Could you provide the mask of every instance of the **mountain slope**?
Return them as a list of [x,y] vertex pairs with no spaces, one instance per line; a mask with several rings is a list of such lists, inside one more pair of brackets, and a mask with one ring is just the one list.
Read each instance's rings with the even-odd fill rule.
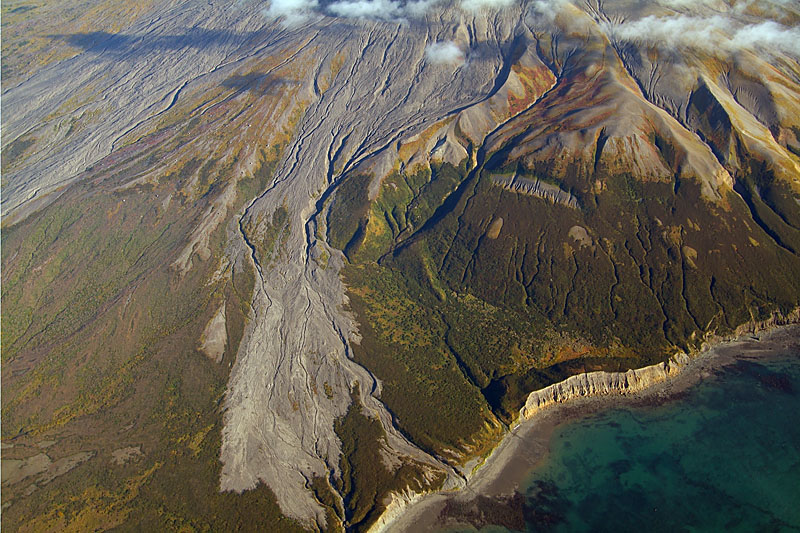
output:
[[[68,19],[71,35],[49,35],[47,64],[27,66],[18,59],[32,45],[12,40],[3,53],[14,74],[3,84],[3,432],[4,456],[18,473],[4,481],[4,523],[16,527],[134,527],[217,529],[256,521],[288,527],[363,530],[376,522],[392,495],[456,486],[503,435],[530,391],[588,369],[618,370],[648,365],[754,320],[790,314],[800,300],[800,81],[797,53],[779,38],[798,22],[791,5],[760,13],[725,3],[724,16],[702,4],[688,11],[657,4],[532,2],[497,9],[399,4],[394,14],[346,18],[339,3],[266,17],[255,2],[222,6],[176,3],[120,12],[111,2],[92,5],[105,16],[99,28],[77,26],[83,15]],[[729,36],[771,30],[773,48],[732,46]],[[25,36],[28,20],[50,16],[37,8],[13,12],[11,35]],[[685,25],[684,41],[665,42],[651,22]],[[718,48],[687,40],[703,21]],[[197,489],[183,487],[187,475],[198,480]]]

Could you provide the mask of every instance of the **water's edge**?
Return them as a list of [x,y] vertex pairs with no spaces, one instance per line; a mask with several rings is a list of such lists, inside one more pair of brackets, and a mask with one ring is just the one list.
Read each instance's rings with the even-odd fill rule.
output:
[[727,352],[743,342],[756,341],[767,344],[774,337],[786,334],[791,337],[800,336],[800,308],[784,316],[775,315],[764,321],[745,323],[728,336],[709,336],[700,349],[689,353],[679,352],[672,356],[668,361],[624,372],[607,372],[601,371],[579,374],[539,390],[531,392],[512,427],[487,456],[467,477],[467,483],[463,490],[394,494],[382,517],[370,528],[369,533],[392,531],[422,531],[433,527],[444,504],[450,498],[468,498],[480,494],[512,494],[521,480],[503,479],[508,470],[522,471],[542,460],[547,454],[549,437],[557,426],[580,415],[653,396],[664,399],[681,392],[698,382],[704,366],[715,368],[733,360],[732,356]]

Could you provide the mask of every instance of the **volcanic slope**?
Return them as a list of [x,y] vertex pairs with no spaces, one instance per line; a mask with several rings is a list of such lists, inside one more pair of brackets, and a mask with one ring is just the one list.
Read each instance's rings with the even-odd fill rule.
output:
[[[797,133],[798,67],[792,56],[767,54],[770,62],[748,50],[732,55],[688,48],[679,59],[673,51],[616,39],[608,29],[615,19],[600,8],[582,10],[570,5],[554,21],[561,31],[542,31],[535,17],[520,19],[494,94],[418,135],[403,139],[346,175],[325,212],[328,241],[346,253],[345,279],[363,339],[354,348],[355,357],[383,380],[382,397],[404,431],[418,444],[458,465],[491,446],[493,423],[513,420],[527,392],[582,370],[625,369],[668,358],[675,350],[696,350],[708,336],[729,334],[744,323],[788,316],[798,303],[798,184]],[[431,406],[448,416],[434,423],[425,416]]]
[[[753,321],[782,320],[800,302],[800,70],[796,57],[782,50],[681,48],[629,37],[625,24],[654,17],[689,17],[670,8],[621,2],[551,3],[555,11],[543,12],[542,1],[477,12],[444,5],[399,22],[312,15],[292,26],[264,18],[257,4],[144,6],[135,14],[98,1],[94,12],[107,14],[108,29],[85,31],[83,11],[63,23],[73,34],[4,43],[4,56],[48,49],[43,66],[11,60],[3,89],[3,432],[4,454],[21,473],[5,481],[4,524],[44,527],[182,527],[213,529],[244,523],[261,525],[360,530],[376,523],[392,496],[455,486],[502,436],[531,391],[587,369],[620,370],[659,361]],[[10,13],[15,40],[38,15],[37,8]],[[460,48],[464,57],[436,57],[428,46],[446,41]],[[754,24],[762,14],[730,10],[731,24]],[[786,7],[778,21],[790,24],[798,16]],[[184,487],[187,475],[198,480],[197,490]]]

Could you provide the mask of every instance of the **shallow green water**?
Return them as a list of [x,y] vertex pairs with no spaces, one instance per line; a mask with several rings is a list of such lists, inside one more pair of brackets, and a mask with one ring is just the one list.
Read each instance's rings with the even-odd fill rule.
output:
[[[721,370],[675,400],[660,406],[613,409],[558,427],[551,443],[552,454],[531,475],[523,488],[525,497],[524,518],[531,531],[800,531],[800,357],[794,353],[768,360],[743,360]],[[503,531],[507,529],[487,527],[482,531]]]

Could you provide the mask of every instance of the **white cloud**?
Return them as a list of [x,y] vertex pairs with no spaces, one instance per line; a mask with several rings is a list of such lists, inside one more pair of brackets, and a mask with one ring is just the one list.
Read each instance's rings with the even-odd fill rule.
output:
[[612,36],[618,40],[642,42],[667,45],[671,47],[686,46],[705,46],[722,38],[729,29],[729,20],[721,16],[716,16],[705,18],[681,15],[677,16],[659,17],[650,15],[641,19],[615,24],[609,24],[607,28]]
[[568,5],[572,3],[568,0],[534,0],[529,3],[530,9],[532,14],[539,18],[543,18],[548,21],[553,21],[558,13],[564,9]]
[[272,0],[268,8],[261,11],[268,18],[282,18],[284,26],[294,26],[305,21],[312,15],[319,5],[317,0]]
[[404,15],[404,11],[403,7],[399,1],[391,0],[340,0],[327,6],[327,10],[334,15],[347,18],[368,18],[388,20],[401,19]]
[[406,3],[405,7],[405,11],[411,16],[416,17],[422,17],[434,6],[443,0],[414,0]]
[[462,0],[460,5],[462,9],[470,11],[478,11],[482,9],[500,9],[514,4],[518,0]]
[[767,51],[778,51],[800,56],[800,28],[784,26],[772,21],[768,21],[757,24],[743,24],[723,15],[705,17],[682,15],[659,17],[653,15],[637,20],[607,25],[607,32],[612,38],[623,41],[641,42],[673,48],[690,47],[711,51],[723,51],[730,52],[747,49],[761,49]]
[[657,0],[660,5],[677,10],[697,12],[706,9],[710,9],[720,13],[747,14],[783,19],[790,22],[794,16],[800,15],[800,3],[796,0]]
[[[449,0],[336,0],[322,7],[317,0],[272,0],[268,8],[261,11],[268,18],[283,18],[283,23],[287,26],[295,25],[308,19],[312,14],[324,11],[331,15],[346,18],[363,18],[385,20],[402,21],[409,17],[422,18],[435,6]],[[491,8],[498,9],[515,4],[521,0],[459,0],[460,7],[466,10],[475,11],[485,8]],[[534,0],[539,3],[562,2],[566,0]]]
[[[387,20],[402,20],[408,17],[424,17],[434,6],[448,0],[413,0],[405,2],[398,0],[338,0],[324,8],[332,15],[349,18],[367,18]],[[498,9],[512,5],[520,0],[460,0],[459,4],[462,9],[470,11],[478,11],[482,9]]]
[[773,49],[777,49],[794,55],[800,58],[800,28],[796,27],[788,28],[772,21],[767,21],[754,25],[747,25],[737,30],[733,37],[733,41],[737,46],[749,48],[760,47],[768,50]]
[[408,17],[424,17],[431,8],[446,0],[413,0],[405,2],[398,0],[337,0],[324,8],[332,15],[348,18],[365,18],[385,20],[403,21]]
[[727,8],[728,4],[721,0],[659,0],[659,4],[669,7],[678,9],[683,8],[708,7],[716,8],[718,10],[723,10]]
[[441,41],[430,45],[426,48],[425,53],[426,60],[431,63],[442,64],[463,64],[465,60],[465,54],[458,45],[452,41]]

